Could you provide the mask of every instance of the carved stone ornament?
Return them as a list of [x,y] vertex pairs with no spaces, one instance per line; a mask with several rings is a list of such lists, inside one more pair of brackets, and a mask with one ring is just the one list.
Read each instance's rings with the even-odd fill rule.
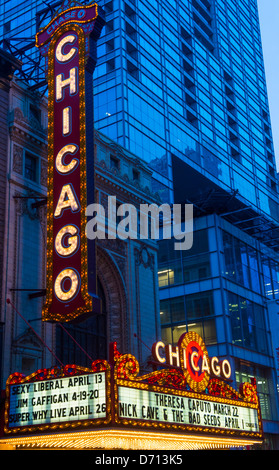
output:
[[154,256],[150,254],[146,246],[142,246],[139,250],[136,247],[135,251],[136,257],[136,261],[138,265],[142,265],[141,264],[146,268],[150,267],[153,271],[154,265]]
[[23,148],[15,144],[13,146],[13,171],[14,171],[19,174],[22,175],[23,171]]

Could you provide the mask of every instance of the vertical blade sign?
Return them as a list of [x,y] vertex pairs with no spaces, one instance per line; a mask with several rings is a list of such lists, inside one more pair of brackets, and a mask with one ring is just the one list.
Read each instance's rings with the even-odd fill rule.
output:
[[90,313],[94,308],[94,300],[96,293],[95,246],[89,245],[85,234],[86,218],[85,214],[86,206],[94,201],[93,85],[92,80],[93,70],[96,63],[96,43],[104,23],[102,11],[96,4],[86,6],[60,9],[48,25],[36,34],[36,44],[42,55],[46,57],[46,69],[49,96],[48,109],[48,177],[47,244],[47,285],[46,302],[43,308],[42,316],[44,321],[68,322]]

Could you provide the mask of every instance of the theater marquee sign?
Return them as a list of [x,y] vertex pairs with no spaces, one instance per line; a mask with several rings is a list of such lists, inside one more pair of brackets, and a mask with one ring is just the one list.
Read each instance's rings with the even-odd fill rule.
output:
[[[208,437],[230,439],[230,441],[258,443],[262,442],[263,434],[259,403],[255,381],[243,384],[237,392],[227,383],[231,372],[229,361],[219,361],[218,357],[209,358],[206,348],[200,336],[193,332],[181,336],[177,348],[160,342],[153,345],[153,364],[157,364],[157,370],[144,375],[139,375],[139,365],[135,357],[130,354],[122,354],[118,351],[116,343],[111,344],[109,361],[100,360],[93,363],[91,370],[73,366],[38,371],[27,377],[12,373],[7,382],[6,392],[5,431],[7,435],[28,434],[36,432],[87,429],[130,429],[132,438],[132,430],[161,432],[182,433],[185,440],[188,436],[201,442]],[[177,365],[169,364],[175,360]]]
[[48,123],[48,229],[47,252],[47,285],[46,304],[43,309],[43,320],[70,321],[92,311],[94,307],[92,299],[96,296],[96,283],[94,241],[87,240],[85,233],[86,220],[85,213],[87,205],[94,202],[94,158],[93,129],[93,87],[92,76],[96,61],[96,43],[104,23],[102,11],[96,3],[85,6],[78,6],[61,10],[57,12],[51,22],[36,35],[36,45],[46,60],[46,74],[48,82]]
[[10,379],[8,388],[9,402],[8,406],[9,414],[8,426],[10,431],[22,429],[26,430],[55,429],[66,427],[79,427],[81,423],[85,426],[93,426],[106,423],[108,419],[109,388],[109,371],[101,368],[100,372],[94,363],[91,370],[74,366],[67,366],[63,371],[55,369],[51,370],[40,370],[25,379],[17,374],[13,374]]

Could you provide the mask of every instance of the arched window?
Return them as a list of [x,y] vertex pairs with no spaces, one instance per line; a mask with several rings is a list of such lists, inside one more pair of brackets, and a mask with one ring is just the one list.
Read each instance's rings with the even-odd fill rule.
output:
[[[98,277],[97,282],[97,293],[101,300],[102,307],[101,312],[93,313],[86,319],[80,322],[68,324],[64,322],[63,327],[75,339],[73,340],[58,324],[56,327],[56,356],[65,364],[74,364],[86,367],[91,367],[92,360],[99,359],[107,359],[107,317],[106,300],[103,287]],[[82,350],[83,349],[88,354],[85,354]]]

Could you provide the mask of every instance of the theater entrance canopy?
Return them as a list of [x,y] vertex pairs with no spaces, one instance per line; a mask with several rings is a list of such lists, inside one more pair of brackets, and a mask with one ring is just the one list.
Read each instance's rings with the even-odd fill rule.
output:
[[27,377],[16,372],[7,379],[6,393],[4,438],[0,439],[0,444],[20,448],[103,449],[154,450],[222,449],[244,447],[262,443],[263,439],[262,423],[256,381],[242,384],[237,392],[231,385],[231,366],[228,359],[209,356],[202,338],[193,331],[182,335],[176,347],[159,341],[152,346],[152,372],[140,376],[139,363],[133,355],[119,353],[116,342],[111,344],[109,361],[103,360],[94,361],[90,369],[73,365],[39,370]]

